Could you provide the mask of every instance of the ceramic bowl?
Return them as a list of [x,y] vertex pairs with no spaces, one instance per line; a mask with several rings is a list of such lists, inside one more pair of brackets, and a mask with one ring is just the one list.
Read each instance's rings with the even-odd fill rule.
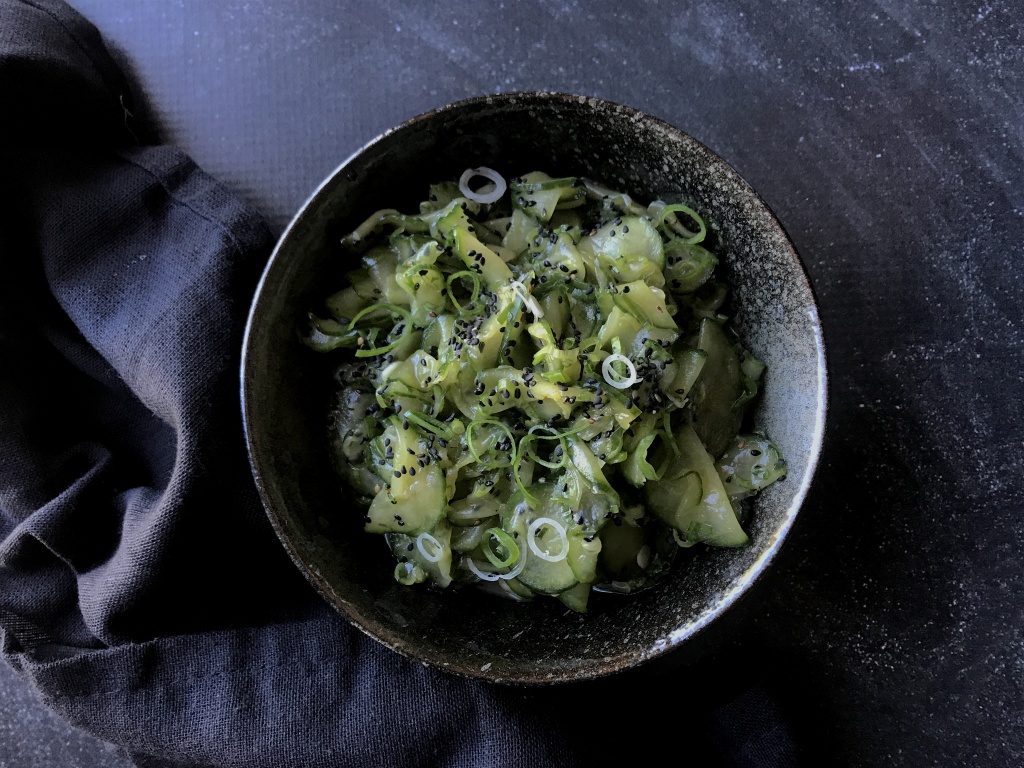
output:
[[[814,473],[823,441],[827,394],[825,352],[818,308],[805,269],[788,235],[760,196],[719,155],[679,129],[629,107],[592,98],[559,93],[516,93],[473,98],[422,114],[377,137],[346,160],[315,190],[287,227],[268,262],[252,304],[242,353],[242,410],[252,470],[270,521],[294,562],[327,601],[357,628],[398,653],[454,675],[513,685],[542,685],[598,678],[639,666],[679,649],[733,605],[765,572],[794,524]],[[553,598],[521,603],[467,590],[456,591],[403,586],[393,579],[394,561],[378,536],[362,532],[362,517],[331,468],[326,440],[326,414],[333,393],[332,362],[300,344],[295,325],[353,266],[338,241],[374,210],[388,207],[415,213],[428,185],[482,165],[511,177],[533,170],[592,178],[644,201],[682,193],[696,208],[710,212],[711,237],[733,294],[732,323],[753,353],[767,364],[762,396],[752,414],[752,426],[768,433],[781,448],[790,468],[786,481],[771,485],[757,498],[748,528],[750,544],[737,550],[696,546],[684,563],[656,587],[630,595],[594,594],[586,614],[574,613]]]

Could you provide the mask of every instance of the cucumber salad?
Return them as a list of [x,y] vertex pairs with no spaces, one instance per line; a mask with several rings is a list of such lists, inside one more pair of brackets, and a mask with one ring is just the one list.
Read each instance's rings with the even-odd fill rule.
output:
[[748,428],[745,417],[758,393],[765,365],[746,350],[725,315],[728,293],[701,214],[681,202],[640,204],[628,194],[581,177],[552,177],[538,170],[513,179],[481,166],[430,187],[417,213],[378,210],[341,241],[354,265],[346,280],[302,321],[302,340],[315,351],[336,356],[337,395],[328,420],[332,461],[369,531],[389,547],[398,583],[448,588],[475,586],[520,601],[552,596],[574,611],[586,612],[592,591],[632,593],[663,578],[683,550],[696,545],[743,547],[750,498],[786,474],[785,458],[767,435]]

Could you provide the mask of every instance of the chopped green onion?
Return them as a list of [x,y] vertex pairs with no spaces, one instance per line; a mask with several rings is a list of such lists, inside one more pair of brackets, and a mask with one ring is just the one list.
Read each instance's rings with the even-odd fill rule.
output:
[[486,581],[497,581],[501,578],[499,574],[483,571],[479,568],[471,557],[465,557],[464,562],[470,571],[480,579]]
[[[423,558],[430,562],[435,563],[440,561],[443,554],[444,547],[434,536],[426,532],[421,532],[416,539],[416,547]],[[432,551],[428,552],[425,544],[429,544]]]
[[[686,243],[695,244],[702,242],[706,235],[706,226],[702,218],[692,208],[680,203],[667,205],[661,208],[658,218],[658,228],[667,228],[673,233],[683,238]],[[679,222],[675,215],[678,211],[684,213],[698,225],[698,229],[694,231],[689,229]]]
[[[612,354],[605,358],[602,364],[602,373],[607,383],[618,389],[625,389],[630,387],[642,380],[638,376],[635,366],[629,358],[622,354]],[[623,377],[614,369],[613,364],[617,362],[624,364],[628,372],[628,376]]]
[[[453,273],[446,279],[446,291],[453,304],[456,308],[460,315],[477,314],[481,311],[482,305],[479,300],[481,287],[481,283],[479,275],[475,272],[470,270],[462,270]],[[473,284],[471,297],[469,307],[463,307],[454,294],[453,284],[455,280],[466,278],[471,280]]]
[[[530,525],[527,531],[527,541],[531,551],[540,558],[550,562],[558,562],[567,558],[569,545],[565,529],[558,521],[548,517],[537,517]],[[551,528],[555,533],[561,545],[558,552],[552,554],[541,548],[537,542],[537,538],[541,529],[546,527]]]
[[[482,204],[489,204],[497,202],[505,193],[507,186],[505,179],[498,172],[486,167],[480,167],[465,170],[459,181],[459,189],[466,198]],[[469,187],[469,182],[479,175],[489,180],[490,184],[476,192]]]
[[[564,467],[567,461],[567,445],[565,441],[565,434],[545,425],[537,425],[530,428],[520,441],[518,451],[519,455],[526,455],[537,463],[550,469],[558,469]],[[536,455],[531,444],[538,439],[556,439],[560,442],[553,452],[560,457],[557,461],[546,460]],[[549,431],[550,435],[538,434],[543,430]]]
[[509,580],[516,578],[523,571],[526,561],[526,553],[520,549],[520,554],[518,562],[510,571],[504,574],[499,574],[499,578]]
[[[507,568],[517,561],[520,551],[518,546],[509,534],[499,527],[491,527],[485,532],[484,553],[488,560],[497,568]],[[495,553],[490,544],[492,538],[497,540],[497,546],[502,548],[508,553],[505,558],[501,558]]]
[[510,284],[521,299],[524,305],[538,320],[544,317],[544,312],[525,286],[519,280],[512,280]]
[[[394,314],[398,314],[403,318],[402,327],[399,337],[392,342],[381,347],[357,348],[354,354],[358,357],[367,357],[380,355],[391,351],[401,343],[412,329],[411,313],[403,307],[388,303],[377,303],[369,306],[358,312],[348,325],[348,331],[354,330],[359,320],[369,313],[381,309],[385,309]],[[372,342],[376,337],[376,333],[366,335]]]

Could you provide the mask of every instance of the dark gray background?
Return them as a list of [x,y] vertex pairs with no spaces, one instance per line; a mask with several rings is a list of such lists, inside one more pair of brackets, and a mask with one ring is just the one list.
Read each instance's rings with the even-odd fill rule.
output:
[[[787,692],[785,704],[800,739],[813,740],[832,766],[1007,766],[1024,764],[1024,522],[1022,498],[1022,246],[1024,239],[1024,79],[1023,12],[1010,2],[932,3],[721,0],[714,2],[415,2],[74,0],[73,5],[96,24],[137,85],[142,110],[158,124],[161,140],[180,146],[210,172],[261,210],[276,232],[334,166],[381,131],[430,108],[469,96],[511,90],[559,90],[606,98],[649,112],[685,130],[724,156],[762,195],[794,239],[820,299],[831,373],[831,399],[824,459],[801,519],[766,577],[708,638],[719,661]],[[0,670],[0,767],[126,765],[113,749],[62,725],[6,666]]]

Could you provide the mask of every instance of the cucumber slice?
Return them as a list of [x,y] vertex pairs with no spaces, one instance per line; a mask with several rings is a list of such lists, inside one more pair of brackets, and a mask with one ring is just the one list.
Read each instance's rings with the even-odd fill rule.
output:
[[418,430],[405,424],[396,417],[392,417],[386,431],[374,441],[373,455],[381,457],[378,468],[387,484],[375,496],[368,510],[364,530],[371,533],[402,533],[414,536],[421,532],[431,532],[444,516],[447,503],[447,492],[445,476],[440,466],[434,461],[421,466],[416,457],[427,452],[427,443]]
[[444,474],[437,464],[430,464],[407,483],[402,491],[396,494],[393,488],[383,488],[374,498],[367,513],[367,520],[363,529],[370,533],[401,532],[412,534],[431,530],[444,515],[446,499],[446,486]]
[[577,185],[574,177],[553,179],[544,172],[530,172],[512,183],[510,187],[512,203],[515,208],[526,211],[541,222],[548,222],[558,206],[570,206],[578,204],[583,200],[584,190]]
[[731,445],[720,458],[716,465],[719,475],[728,489],[731,501],[736,502],[755,494],[785,475],[787,471],[787,465],[778,447],[764,435],[759,433],[738,435]]
[[480,274],[487,286],[492,288],[508,284],[512,277],[512,273],[501,257],[472,233],[468,217],[459,205],[453,205],[449,211],[437,221],[436,230],[444,239],[447,245],[451,246],[456,254],[467,266]]
[[638,522],[631,522],[627,519],[603,527],[599,534],[602,544],[598,567],[598,578],[594,585],[594,590],[627,594],[639,591],[657,582],[668,574],[679,548],[672,536],[669,528],[657,520],[643,518]]
[[[573,524],[571,510],[565,499],[559,498],[554,489],[558,485],[553,483],[531,485],[529,491],[539,502],[536,509],[531,508],[520,493],[513,497],[502,514],[502,528],[513,536],[520,548],[520,556],[525,558],[523,568],[517,577],[520,582],[535,592],[550,595],[556,595],[576,585],[579,581],[570,562],[572,555],[572,540],[569,534]],[[528,542],[528,531],[533,522],[539,518],[549,518],[559,523],[566,529],[571,548],[565,557],[556,561],[550,561],[536,555],[530,548]],[[553,555],[561,544],[553,535],[545,536],[542,530],[537,543],[542,549],[548,546]]]
[[699,288],[710,279],[718,262],[717,257],[700,245],[688,243],[678,238],[671,241],[665,248],[668,265],[665,270],[665,277],[668,285],[675,294],[691,293]]
[[598,334],[598,343],[600,349],[608,348],[614,338],[619,338],[623,349],[629,349],[638,335],[642,332],[643,327],[640,321],[616,305],[612,307]]
[[670,526],[687,542],[701,541],[715,546],[738,547],[748,543],[748,535],[742,530],[712,458],[705,449],[693,428],[684,423],[673,433],[680,454],[674,456],[667,451],[669,463],[661,480],[647,482],[644,487],[647,506],[657,517]]
[[699,376],[708,356],[706,351],[685,346],[673,350],[673,362],[666,366],[665,373],[660,384],[662,390],[677,407],[684,407],[691,389]]
[[527,250],[529,244],[536,236],[540,226],[537,220],[517,207],[512,213],[508,228],[503,239],[503,245],[517,256]]
[[678,331],[678,328],[666,305],[666,297],[664,291],[659,288],[650,286],[642,280],[636,280],[623,285],[617,286],[614,296],[614,303],[642,323],[666,330]]
[[612,273],[618,283],[646,279],[656,275],[664,285],[662,273],[665,263],[664,248],[660,234],[648,219],[636,216],[623,216],[606,224],[581,241],[581,246],[592,251],[602,265]]
[[698,338],[698,347],[708,355],[691,391],[695,407],[693,428],[708,452],[715,458],[719,457],[740,430],[743,411],[734,406],[744,393],[739,354],[719,323],[706,318],[701,321]]
[[558,595],[559,600],[565,605],[572,610],[579,613],[586,613],[588,600],[591,592],[590,584],[580,583],[566,590]]

